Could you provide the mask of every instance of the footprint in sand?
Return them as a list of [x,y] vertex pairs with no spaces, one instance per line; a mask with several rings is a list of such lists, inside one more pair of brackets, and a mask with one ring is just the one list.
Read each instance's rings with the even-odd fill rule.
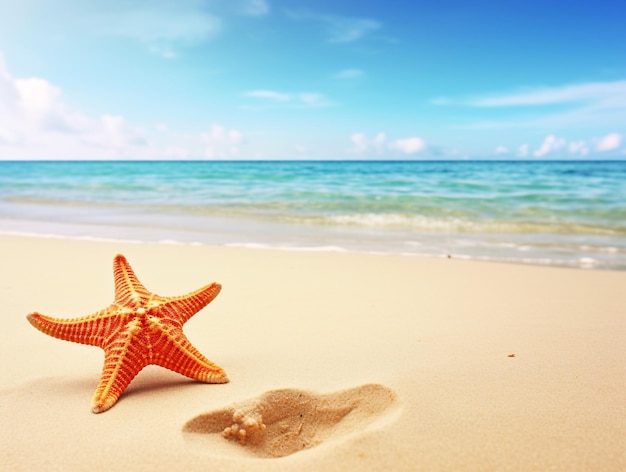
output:
[[243,446],[256,457],[283,457],[318,445],[330,439],[335,439],[354,433],[362,432],[365,427],[389,412],[397,400],[395,393],[382,385],[368,384],[344,391],[322,395],[291,389],[269,391],[259,397],[216,411],[200,415],[187,422],[183,429],[187,438],[192,442],[199,435],[220,435]]

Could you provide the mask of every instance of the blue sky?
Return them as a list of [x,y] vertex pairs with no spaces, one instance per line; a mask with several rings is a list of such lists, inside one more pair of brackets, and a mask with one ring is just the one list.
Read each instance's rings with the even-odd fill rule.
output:
[[0,0],[0,158],[247,159],[543,159],[556,158],[591,159],[626,158],[626,8],[615,1],[419,1],[177,0],[87,2],[75,0]]

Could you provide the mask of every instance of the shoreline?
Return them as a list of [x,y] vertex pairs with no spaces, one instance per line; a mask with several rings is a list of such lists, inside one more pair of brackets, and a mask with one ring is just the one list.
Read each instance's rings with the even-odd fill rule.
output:
[[4,163],[6,172],[0,178],[0,229],[25,233],[48,233],[145,241],[166,240],[214,245],[232,244],[284,248],[334,248],[348,251],[436,256],[613,270],[626,270],[626,231],[624,213],[626,166],[619,162],[535,162],[524,165],[511,163],[457,162],[451,166],[440,162],[335,162],[280,162],[264,163],[220,162],[190,162],[180,166],[174,161],[157,163],[133,162],[76,163],[66,162],[46,166],[31,162]]
[[[367,255],[410,257],[430,259],[451,259],[489,263],[544,267],[551,267],[582,270],[594,270],[616,272],[626,272],[626,266],[607,267],[598,265],[597,261],[583,257],[576,262],[559,262],[549,259],[475,256],[445,251],[437,253],[426,253],[388,250],[380,249],[358,249],[330,244],[309,245],[289,244],[274,244],[267,242],[247,242],[199,241],[191,239],[147,239],[125,238],[116,234],[114,229],[114,234],[108,237],[87,235],[24,231],[0,230],[0,236],[35,238],[65,239],[69,240],[127,244],[159,244],[168,245],[218,247],[229,247],[247,249],[260,249],[293,252],[349,253]],[[173,229],[173,236],[191,234],[185,231],[178,232]],[[94,227],[101,230],[103,226],[98,225]],[[613,254],[608,249],[606,254]],[[146,230],[142,234],[147,234]]]
[[[0,454],[11,471],[62,468],[70,470],[130,470],[147,466],[154,470],[222,468],[235,471],[294,470],[591,470],[614,471],[625,469],[626,409],[622,401],[626,386],[623,376],[626,292],[626,272],[586,271],[550,267],[347,253],[313,253],[227,247],[82,241],[0,235],[0,311],[6,326],[0,334],[3,375],[0,383]],[[184,332],[202,353],[225,369],[232,382],[221,385],[200,384],[153,365],[143,370],[111,410],[95,416],[88,407],[102,367],[102,350],[50,338],[32,328],[24,317],[33,310],[55,317],[83,316],[107,306],[113,298],[112,260],[114,253],[124,253],[147,289],[163,295],[179,295],[216,280],[224,286],[221,295],[185,325]],[[222,437],[223,419],[238,408],[262,412],[268,427],[268,443],[276,440],[271,415],[278,416],[276,426],[310,438],[313,445],[280,458],[267,458],[272,450],[242,445]],[[290,423],[294,411],[276,406],[278,400],[293,404],[295,398],[307,398],[307,423]],[[313,414],[323,404],[326,417]]]

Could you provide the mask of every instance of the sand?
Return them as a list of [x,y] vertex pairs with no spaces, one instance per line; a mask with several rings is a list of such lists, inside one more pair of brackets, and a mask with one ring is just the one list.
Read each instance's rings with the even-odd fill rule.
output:
[[[626,273],[487,263],[447,259],[179,245],[106,242],[0,235],[0,309],[3,325],[0,335],[0,469],[5,470],[159,470],[300,471],[369,470],[626,471]],[[90,412],[90,401],[100,375],[103,357],[101,349],[57,340],[35,330],[25,318],[33,310],[57,317],[83,316],[109,305],[113,299],[112,258],[117,252],[126,255],[143,284],[160,295],[181,295],[215,280],[224,286],[220,296],[185,324],[185,334],[203,354],[226,370],[231,381],[221,385],[201,384],[153,365],[142,370],[112,409],[98,415]]]

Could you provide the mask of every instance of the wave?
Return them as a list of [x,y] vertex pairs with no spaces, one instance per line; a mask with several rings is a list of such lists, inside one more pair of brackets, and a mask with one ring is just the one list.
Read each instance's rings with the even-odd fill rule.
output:
[[616,236],[626,236],[626,226],[617,223],[592,225],[588,223],[577,223],[569,221],[526,221],[486,219],[482,220],[452,217],[436,217],[421,215],[370,213],[361,213],[357,214],[343,214],[314,217],[290,217],[290,221],[297,222],[315,224],[378,228],[401,229],[431,233],[512,234],[558,234]]

